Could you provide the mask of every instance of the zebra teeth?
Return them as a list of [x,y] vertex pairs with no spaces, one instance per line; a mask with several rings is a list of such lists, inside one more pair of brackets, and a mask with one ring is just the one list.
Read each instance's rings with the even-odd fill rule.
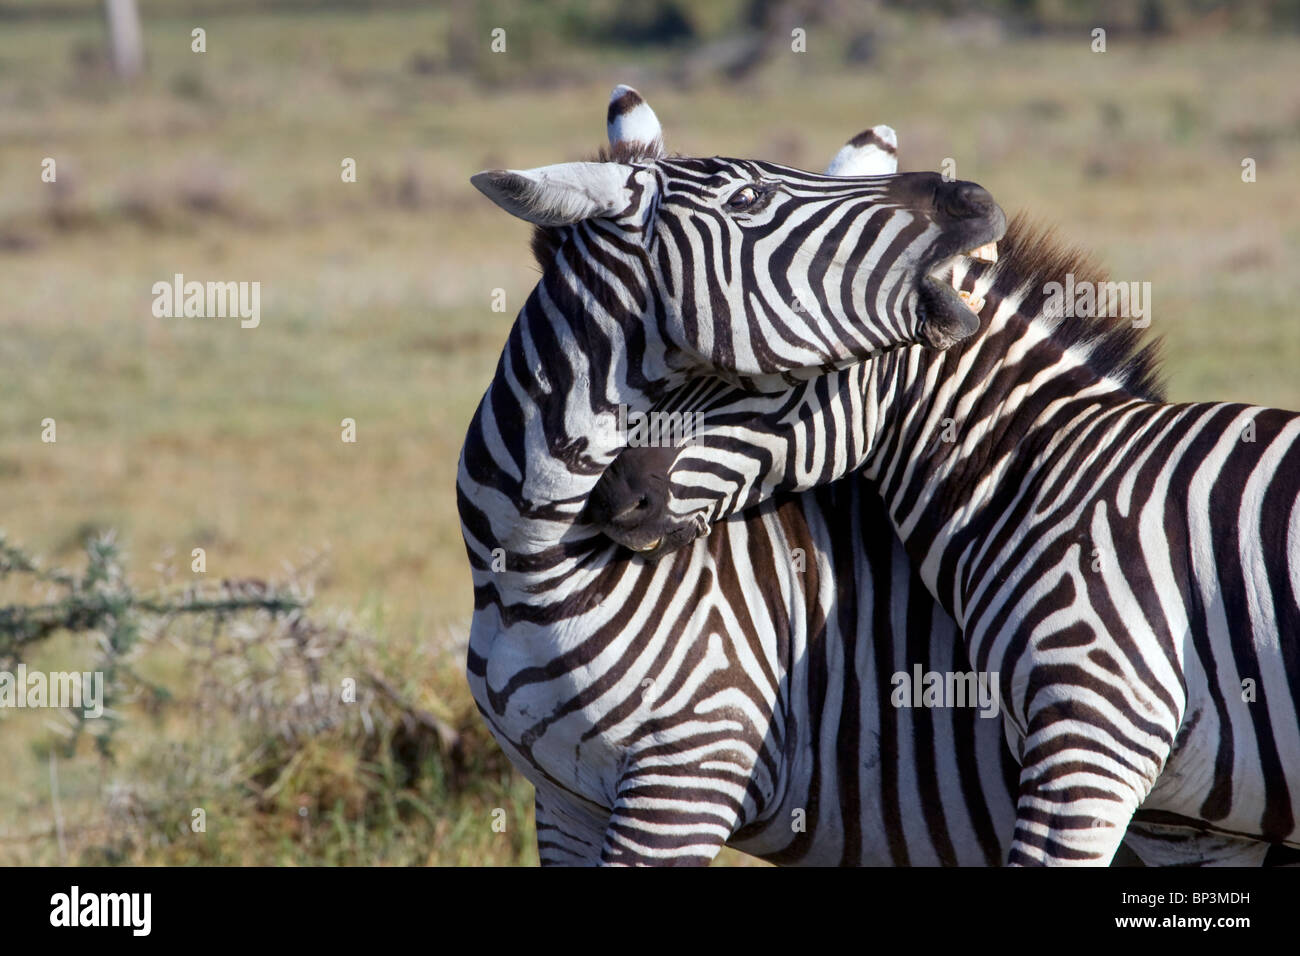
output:
[[984,299],[977,297],[972,293],[964,290],[958,290],[957,295],[966,305],[971,311],[978,315],[982,312],[985,303]]
[[663,538],[661,537],[648,544],[634,549],[639,553],[646,553],[655,551],[663,543]]
[[997,242],[993,241],[973,250],[968,253],[969,257],[995,264],[998,260]]

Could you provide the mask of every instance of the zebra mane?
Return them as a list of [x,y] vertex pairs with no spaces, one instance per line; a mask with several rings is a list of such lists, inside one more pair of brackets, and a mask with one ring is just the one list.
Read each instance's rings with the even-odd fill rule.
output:
[[1088,355],[1089,366],[1097,373],[1116,381],[1136,396],[1149,401],[1166,400],[1159,340],[1145,335],[1126,317],[1106,316],[1079,317],[1054,314],[1046,308],[1044,287],[1050,282],[1063,282],[1067,274],[1073,274],[1075,283],[1086,282],[1100,284],[1109,278],[1092,254],[1060,241],[1055,228],[1034,223],[1024,211],[1015,214],[998,246],[997,264],[975,264],[980,286],[992,280],[987,294],[1017,303],[1017,310],[1045,328],[1058,346]]
[[[611,146],[601,145],[593,156],[587,162],[635,164],[647,162],[664,156],[654,152],[655,145],[636,141],[622,141]],[[563,233],[559,228],[534,225],[529,246],[537,267],[543,274],[550,267],[563,240]]]

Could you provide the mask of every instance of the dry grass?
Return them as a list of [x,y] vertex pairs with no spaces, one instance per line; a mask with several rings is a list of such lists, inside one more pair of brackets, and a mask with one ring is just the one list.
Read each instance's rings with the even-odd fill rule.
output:
[[[1300,48],[1282,41],[1219,36],[1091,54],[1085,40],[978,46],[938,32],[897,28],[870,69],[849,70],[817,52],[781,58],[750,84],[675,86],[667,57],[543,48],[540,62],[567,64],[553,89],[509,83],[486,91],[457,76],[411,68],[442,42],[440,13],[210,18],[208,54],[189,53],[189,19],[155,19],[148,34],[151,76],[129,94],[113,87],[79,51],[98,41],[96,20],[7,25],[0,35],[0,269],[0,483],[6,531],[34,549],[67,560],[92,528],[119,528],[142,575],[163,556],[207,547],[210,576],[274,576],[306,553],[329,552],[317,602],[360,616],[394,669],[458,714],[469,713],[456,647],[472,606],[452,492],[459,444],[516,310],[534,280],[523,226],[504,217],[469,188],[468,175],[489,165],[534,165],[587,154],[603,134],[604,97],[615,81],[637,82],[666,125],[671,147],[682,152],[754,155],[819,168],[848,134],[881,121],[899,129],[904,168],[935,168],[947,156],[1012,210],[1027,208],[1100,256],[1117,278],[1153,283],[1155,332],[1165,337],[1173,397],[1247,400],[1300,408],[1294,263],[1300,253],[1300,91],[1277,79],[1300,74]],[[425,808],[371,816],[364,795],[385,790],[355,764],[343,737],[306,747],[280,802],[255,807],[225,792],[214,800],[231,825],[202,848],[136,842],[105,857],[142,862],[502,862],[528,859],[526,787],[508,775],[472,792],[412,791]],[[150,804],[150,781],[211,780],[158,745],[193,728],[137,715],[118,766],[106,774],[85,759],[61,767],[63,810],[70,829]],[[49,829],[49,782],[40,722],[8,718],[0,735],[0,828],[7,832]],[[174,275],[262,282],[262,327],[241,331],[236,320],[155,320],[149,312],[151,284]],[[0,859],[49,862],[57,852],[51,838],[19,844],[0,836]],[[306,835],[292,796],[337,787],[342,815],[326,800]],[[509,840],[494,840],[482,814],[505,800],[518,824]],[[43,156],[59,161],[58,189],[38,180]],[[180,651],[164,668],[180,684],[193,677]],[[357,158],[359,183],[340,182],[341,158]],[[510,314],[490,312],[491,289],[505,288]],[[1258,183],[1241,183],[1242,157],[1258,159]],[[58,420],[58,444],[39,442],[44,417]],[[356,418],[360,441],[341,443],[339,422]],[[163,830],[187,808],[172,799]]]

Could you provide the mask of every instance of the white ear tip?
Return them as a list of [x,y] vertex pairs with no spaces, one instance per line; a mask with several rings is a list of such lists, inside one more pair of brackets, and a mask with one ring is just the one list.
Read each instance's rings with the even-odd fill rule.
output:
[[875,149],[888,154],[896,154],[898,141],[896,132],[890,127],[883,124],[864,130],[850,139],[846,145],[859,149]]
[[882,124],[862,131],[849,140],[839,151],[826,169],[826,175],[843,176],[874,176],[891,174],[897,172],[897,135],[892,127]]
[[655,126],[659,125],[654,112],[638,92],[629,86],[619,84],[610,95],[610,108],[603,120],[611,132],[622,126],[645,126],[652,122]]
[[641,144],[657,154],[662,154],[662,128],[657,116],[636,90],[620,83],[612,92],[607,113],[607,132],[610,145],[627,144]]

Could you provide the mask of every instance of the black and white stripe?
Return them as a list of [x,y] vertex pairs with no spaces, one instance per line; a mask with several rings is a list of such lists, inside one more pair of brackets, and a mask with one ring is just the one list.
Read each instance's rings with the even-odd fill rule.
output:
[[[634,514],[615,501],[605,503],[608,532],[644,550],[681,543],[700,528],[784,490],[811,488],[857,470],[874,484],[925,585],[960,623],[975,668],[1000,674],[1008,737],[1021,763],[1012,863],[1106,863],[1139,807],[1128,841],[1148,862],[1260,862],[1270,842],[1296,846],[1300,783],[1300,415],[1237,404],[1169,404],[1159,400],[1154,356],[1126,321],[1063,317],[1044,306],[1045,284],[1071,274],[1095,282],[1095,269],[1020,224],[1012,224],[997,267],[963,259],[955,268],[955,282],[986,299],[980,334],[944,354],[906,349],[796,387],[784,395],[712,394],[704,441],[661,465],[664,493]],[[633,456],[607,479],[628,485],[627,469],[642,469]]]
[[[934,604],[910,579],[903,556],[887,535],[853,535],[827,516],[849,508],[871,529],[870,505],[848,485],[768,505],[669,560],[651,563],[615,548],[578,518],[596,482],[622,445],[608,425],[620,407],[646,411],[691,375],[713,372],[771,387],[774,374],[807,375],[913,341],[945,346],[971,331],[927,278],[927,272],[957,250],[981,244],[1001,229],[1001,215],[977,186],[945,183],[930,174],[843,180],[752,161],[675,159],[616,143],[615,161],[480,175],[475,182],[502,206],[547,230],[534,245],[549,256],[542,278],[520,314],[465,441],[456,490],[476,594],[467,667],[473,697],[503,748],[536,787],[539,845],[544,862],[700,863],[726,842],[786,862],[991,862],[1001,858],[1010,820],[1009,763],[992,721],[963,722],[952,712],[865,708],[857,684],[921,659],[949,671],[960,653],[948,622],[928,619]],[[926,650],[875,640],[885,622],[920,621],[890,634],[938,637]],[[862,579],[867,563],[879,590],[844,593],[837,582]],[[807,561],[775,564],[774,539]]]

